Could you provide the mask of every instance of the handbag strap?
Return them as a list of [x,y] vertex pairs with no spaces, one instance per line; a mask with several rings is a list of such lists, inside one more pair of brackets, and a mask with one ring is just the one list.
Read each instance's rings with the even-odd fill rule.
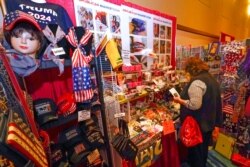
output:
[[118,121],[119,129],[120,133],[129,138],[130,137],[129,132],[128,125],[126,121],[122,119],[118,119]]

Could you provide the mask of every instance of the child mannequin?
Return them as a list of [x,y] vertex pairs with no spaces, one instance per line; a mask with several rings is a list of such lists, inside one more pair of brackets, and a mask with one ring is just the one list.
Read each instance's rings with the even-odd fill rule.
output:
[[[44,38],[40,28],[36,22],[35,19],[28,15],[28,19],[25,17],[29,14],[24,13],[20,11],[15,11],[17,12],[12,12],[6,15],[4,25],[4,33],[6,41],[8,42],[11,47],[11,49],[7,50],[9,60],[14,72],[19,76],[24,77],[29,75],[34,72],[37,68],[38,64],[36,60],[37,56],[42,48]],[[15,17],[14,21],[10,22],[8,21],[8,17]],[[19,16],[15,14],[20,13]]]

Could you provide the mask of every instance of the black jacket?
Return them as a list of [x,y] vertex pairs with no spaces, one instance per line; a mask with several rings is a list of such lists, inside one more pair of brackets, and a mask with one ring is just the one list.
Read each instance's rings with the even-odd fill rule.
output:
[[205,93],[203,97],[202,104],[201,108],[197,110],[191,110],[182,105],[181,104],[180,118],[182,123],[186,116],[190,115],[194,117],[196,119],[200,126],[202,132],[205,132],[212,131],[216,125],[217,126],[220,127],[222,123],[222,107],[221,98],[220,87],[218,83],[214,77],[210,74],[207,72],[202,72],[202,73],[192,79],[183,90],[181,94],[181,98],[185,99],[189,99],[188,92],[188,90],[191,84],[194,80],[199,80],[203,81],[206,85],[207,88]]

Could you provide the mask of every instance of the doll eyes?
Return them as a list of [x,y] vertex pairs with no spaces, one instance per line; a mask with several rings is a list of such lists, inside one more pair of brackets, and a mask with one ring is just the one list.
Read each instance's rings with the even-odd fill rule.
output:
[[24,39],[32,41],[36,40],[36,38],[31,36],[32,37],[26,37],[28,36],[24,37],[20,34],[18,35],[13,35],[13,37],[18,38],[26,38]]

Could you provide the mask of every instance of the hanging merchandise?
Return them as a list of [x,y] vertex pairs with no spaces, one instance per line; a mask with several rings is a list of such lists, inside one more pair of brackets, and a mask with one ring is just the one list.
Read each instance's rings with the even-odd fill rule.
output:
[[127,122],[126,124],[125,120],[119,119],[118,122],[120,131],[113,137],[112,144],[115,149],[120,155],[120,156],[126,160],[135,160],[136,154],[137,156],[138,149],[136,145],[130,140],[129,136],[129,132]]
[[42,60],[52,60],[59,68],[59,75],[61,75],[64,71],[64,59],[60,59],[61,55],[65,55],[66,53],[63,47],[59,47],[57,44],[65,37],[65,33],[64,32],[59,25],[58,27],[57,25],[56,31],[54,34],[52,30],[53,26],[54,25],[48,25],[43,29],[43,33],[47,39],[48,39],[50,43],[47,47],[43,54]]
[[122,66],[123,64],[122,59],[118,50],[118,47],[116,43],[113,39],[112,39],[108,41],[106,45],[106,49],[105,47],[106,52],[111,64],[113,69],[115,70]]
[[[86,45],[91,45],[92,38],[92,34],[90,31],[86,30],[86,32],[85,32],[83,28],[77,27],[72,27],[69,31],[69,33],[66,37],[71,45],[75,48],[71,58],[72,62],[72,71],[73,89],[75,97],[76,102],[83,102],[87,100],[90,100],[93,96],[92,84],[91,83],[89,64],[93,58],[93,57],[92,53],[87,53],[87,52],[85,47],[90,47],[89,50],[92,47]],[[86,33],[83,36],[80,35],[84,32]],[[81,33],[79,32],[82,31]]]
[[236,77],[237,71],[237,67],[238,69],[239,64],[244,57],[243,53],[242,52],[243,46],[243,42],[234,41],[229,43],[224,46],[223,46],[222,50],[223,58],[223,62],[222,67],[221,67],[224,73],[225,74],[230,75]]
[[[25,157],[27,161],[26,164],[30,160],[38,167],[48,167],[48,162],[46,154],[41,142],[34,134],[31,128],[26,119],[25,111],[21,105],[17,102],[18,100],[11,86],[12,85],[9,80],[8,74],[1,60],[0,62],[0,67],[1,71],[0,76],[1,108],[5,110],[0,111],[1,121],[0,120],[1,133],[0,137],[1,137],[0,144],[9,147],[9,152],[5,149],[1,149],[1,155],[6,155],[13,154],[13,161],[17,166],[22,165],[17,162],[18,157],[15,157],[15,155],[19,154],[19,160],[21,157],[21,155]],[[17,152],[15,154],[10,152]]]
[[7,13],[12,12],[16,10],[19,10],[29,14],[29,15],[36,16],[36,18],[35,18],[39,24],[42,28],[49,24],[56,24],[60,26],[63,30],[66,34],[67,33],[69,28],[73,26],[72,22],[67,12],[60,4],[51,3],[44,1],[47,3],[37,3],[31,0],[30,1],[16,0],[11,1],[5,0],[6,7]]

